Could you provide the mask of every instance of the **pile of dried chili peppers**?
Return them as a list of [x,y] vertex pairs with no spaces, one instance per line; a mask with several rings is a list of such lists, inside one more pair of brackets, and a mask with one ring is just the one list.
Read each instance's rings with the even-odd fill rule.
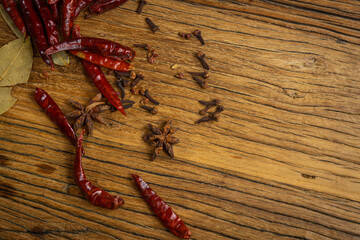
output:
[[[107,80],[100,67],[101,66],[124,73],[130,71],[133,67],[128,61],[134,60],[136,54],[133,49],[109,40],[80,36],[80,27],[74,24],[75,19],[83,9],[90,5],[86,18],[115,8],[127,2],[126,0],[20,0],[18,4],[13,0],[0,0],[4,8],[21,32],[30,36],[33,40],[34,44],[43,60],[48,65],[54,70],[54,63],[51,55],[60,51],[69,51],[80,59],[84,69],[100,92],[115,109],[126,115],[124,108],[118,95]],[[107,123],[97,114],[102,106],[101,95],[94,98],[86,108],[73,100],[72,104],[78,109],[66,116],[79,117],[74,130],[57,104],[45,90],[36,87],[34,94],[34,99],[51,119],[67,137],[76,149],[75,157],[73,165],[73,175],[75,183],[93,205],[109,209],[116,209],[124,205],[124,200],[119,196],[114,196],[94,185],[86,178],[82,164],[82,157],[85,153],[82,143],[85,130],[82,131],[78,139],[76,135],[76,130],[85,124],[90,135],[92,131],[92,119]],[[132,174],[136,186],[153,211],[170,231],[178,237],[188,239],[191,235],[190,231],[174,211],[136,174]],[[147,89],[141,94],[158,106],[159,103],[151,97]],[[158,140],[165,149],[170,147],[166,144],[171,140],[168,136],[165,140]],[[132,85],[132,90],[143,77],[140,73]],[[172,148],[167,152],[173,156]],[[60,42],[61,35],[65,41]],[[163,139],[160,135],[156,137]]]

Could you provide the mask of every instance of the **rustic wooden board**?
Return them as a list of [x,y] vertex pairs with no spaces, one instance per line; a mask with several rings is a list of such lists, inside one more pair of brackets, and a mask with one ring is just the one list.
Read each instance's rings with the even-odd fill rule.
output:
[[[126,118],[117,112],[104,114],[116,126],[110,129],[95,123],[94,137],[86,137],[84,145],[87,155],[84,159],[84,166],[89,179],[110,192],[125,197],[124,208],[113,211],[92,206],[82,196],[73,181],[71,168],[75,149],[31,97],[36,86],[49,92],[65,113],[73,110],[67,100],[72,98],[84,104],[98,91],[85,75],[79,62],[72,56],[70,66],[56,68],[47,80],[41,78],[39,74],[50,69],[36,56],[29,83],[15,86],[12,93],[18,100],[14,107],[0,117],[0,239],[177,239],[166,230],[145,203],[131,181],[130,174],[136,173],[143,177],[163,199],[167,201],[186,223],[196,239],[360,239],[360,233],[360,79],[359,65],[360,61],[360,1],[346,0],[327,1],[323,0],[232,1],[208,0],[166,1],[150,0],[142,15],[135,13],[137,1],[131,0],[123,6],[102,15],[85,20],[82,14],[76,21],[81,25],[83,35],[105,38],[130,46],[136,43],[149,43],[159,52],[158,63],[154,65],[147,64],[145,51],[138,49],[134,66],[147,77],[140,85],[149,89],[161,103],[158,115],[150,115],[139,108],[139,97],[130,95],[130,99],[137,101],[135,108],[128,109]],[[169,118],[174,119],[174,125],[181,129],[176,135],[181,141],[175,148],[175,160],[162,153],[155,162],[148,161],[152,148],[141,140],[148,123],[159,124]],[[179,71],[197,71],[202,69],[194,54],[200,50],[205,52],[211,69],[208,89],[202,90],[188,75],[182,80],[172,77]],[[219,122],[195,125],[201,105],[196,101],[220,98],[226,108]],[[188,42],[176,35],[180,31],[189,32],[201,28],[207,45],[201,46],[195,38]],[[9,27],[0,19],[0,46],[16,38]],[[150,16],[162,31],[153,34],[147,27],[144,18]],[[180,68],[174,71],[169,67],[176,62]],[[108,74],[109,81],[114,84],[115,78]]]

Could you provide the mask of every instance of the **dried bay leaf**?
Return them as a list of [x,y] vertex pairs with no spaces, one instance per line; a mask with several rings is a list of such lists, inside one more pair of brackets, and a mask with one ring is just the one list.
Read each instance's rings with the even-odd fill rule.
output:
[[6,22],[13,32],[18,38],[22,38],[23,36],[22,32],[20,31],[11,18],[6,11],[2,5],[0,5],[0,12],[5,22]]
[[22,83],[26,83],[28,81],[32,66],[33,62],[33,50],[29,36],[24,42],[24,37],[21,39],[17,39],[11,42],[0,48],[0,86],[12,86],[16,84]]
[[12,87],[1,87],[0,90],[0,115],[5,112],[9,109],[15,104],[16,100],[16,99],[11,96],[11,93]]
[[33,51],[30,39],[30,37],[26,38],[26,40],[24,36],[20,39],[17,39],[7,44],[0,48],[0,110],[0,114],[1,114],[11,108],[16,101],[16,99],[11,96],[11,90],[14,85],[21,83],[25,83],[28,81],[32,67],[33,61]]
[[70,61],[69,56],[65,51],[62,51],[51,55],[53,60],[53,61],[56,65],[65,66],[69,65]]

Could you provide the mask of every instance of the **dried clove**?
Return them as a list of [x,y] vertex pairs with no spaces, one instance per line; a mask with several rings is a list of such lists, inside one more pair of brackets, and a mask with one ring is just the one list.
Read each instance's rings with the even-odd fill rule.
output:
[[147,88],[144,93],[144,96],[148,99],[150,99],[148,100],[156,105],[159,105],[159,102],[152,97],[149,92]]
[[220,113],[226,109],[223,106],[219,105],[218,105],[215,111],[216,112],[210,113],[206,116],[203,117],[196,121],[195,120],[195,124],[198,124],[203,122],[212,121],[218,121],[220,117]]
[[133,88],[142,80],[144,79],[144,75],[141,73],[137,74],[137,77],[131,82],[130,87]]
[[147,17],[146,19],[145,19],[147,23],[151,29],[153,33],[154,33],[159,30],[160,30],[158,26],[154,24],[152,20],[151,19]]
[[174,76],[180,79],[183,79],[184,78],[184,74],[183,73],[179,73]]
[[200,101],[198,102],[206,106],[205,107],[205,108],[199,111],[200,116],[201,115],[205,115],[209,109],[215,106],[218,106],[220,104],[220,100],[218,99],[214,99],[211,101],[207,101],[209,102],[204,101]]
[[202,76],[204,78],[208,78],[209,76],[209,75],[208,71],[203,71],[205,72],[188,72],[189,74],[197,76]]
[[122,99],[125,98],[125,94],[124,83],[124,78],[122,77],[120,77],[120,79],[114,83],[117,85],[121,92],[121,97]]
[[126,99],[122,99],[124,100],[121,100],[121,102],[123,105],[126,104],[134,104],[135,102],[131,100]]
[[201,31],[197,29],[198,30],[194,30],[193,32],[194,36],[196,36],[198,38],[202,45],[205,45],[205,42],[201,34]]
[[155,52],[155,50],[152,50],[148,52],[147,56],[148,58],[148,62],[151,64],[155,64],[155,58],[158,57],[158,53]]
[[141,106],[140,107],[144,109],[150,113],[154,115],[158,113],[158,111],[157,107],[150,107],[143,105]]
[[137,13],[140,14],[142,13],[143,8],[147,3],[148,2],[144,0],[140,0],[139,2],[139,6],[137,10]]
[[199,60],[202,65],[206,70],[210,70],[210,68],[205,59],[205,54],[201,52],[200,51],[197,55],[196,53],[196,56]]
[[202,80],[196,76],[192,76],[195,81],[203,88],[206,89],[208,86],[207,82],[204,80]]
[[148,44],[146,43],[144,44],[134,44],[133,46],[142,48],[146,50],[150,50],[151,48],[152,47]]
[[115,70],[114,72],[115,76],[119,81],[121,77],[125,77],[129,78],[132,76],[130,75],[136,74],[136,73],[132,71],[126,72],[120,72]]
[[145,105],[149,103],[149,99],[147,98],[143,98],[140,102],[140,103]]

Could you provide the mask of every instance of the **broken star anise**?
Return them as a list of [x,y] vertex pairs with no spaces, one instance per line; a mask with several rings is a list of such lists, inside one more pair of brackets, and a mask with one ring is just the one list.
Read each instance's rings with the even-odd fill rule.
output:
[[172,121],[171,119],[166,121],[162,131],[157,127],[151,124],[148,124],[148,125],[150,132],[145,134],[144,137],[144,141],[148,143],[150,145],[155,147],[154,153],[152,156],[151,160],[153,161],[159,154],[161,150],[162,150],[167,153],[170,157],[174,158],[173,145],[179,142],[179,139],[173,136],[173,134],[179,129],[177,128],[172,127]]
[[77,132],[77,130],[85,126],[89,135],[92,135],[93,131],[93,120],[95,120],[101,123],[106,125],[109,128],[110,124],[104,120],[104,119],[100,114],[103,110],[105,104],[107,104],[103,101],[101,101],[102,96],[101,93],[100,93],[90,100],[89,105],[84,108],[84,106],[78,102],[73,100],[69,100],[69,101],[77,110],[74,111],[66,114],[67,119],[68,118],[76,118],[76,120],[74,124],[74,131]]

